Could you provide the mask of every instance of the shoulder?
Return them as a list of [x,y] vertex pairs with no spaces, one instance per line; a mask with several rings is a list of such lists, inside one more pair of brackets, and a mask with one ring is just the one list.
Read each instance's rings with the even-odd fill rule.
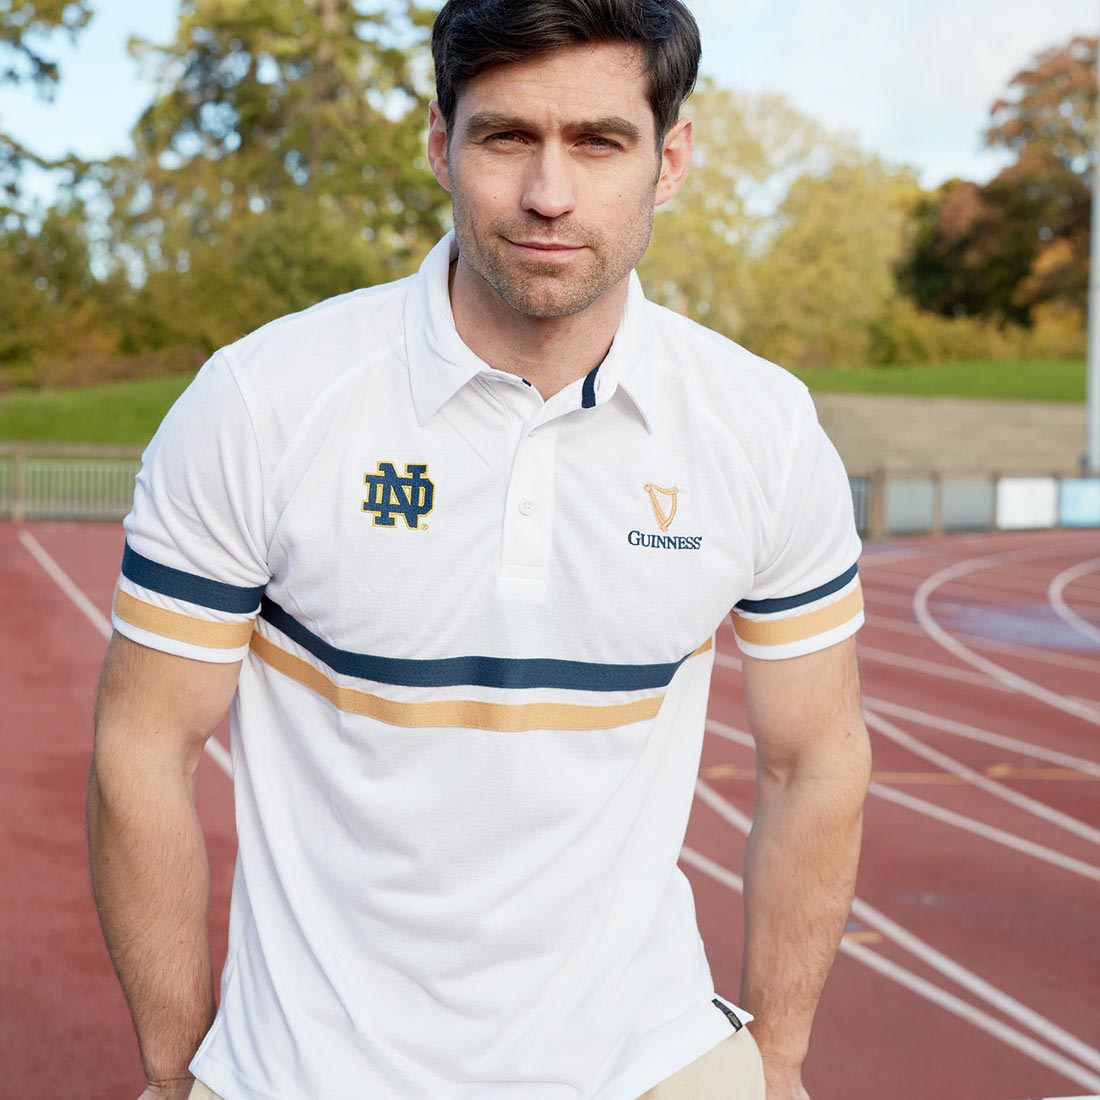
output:
[[683,407],[697,425],[708,427],[712,436],[724,440],[745,454],[754,467],[772,467],[789,455],[791,441],[817,418],[808,387],[790,371],[755,354],[730,339],[667,308],[649,302],[656,341],[658,383],[665,399]]
[[358,385],[369,370],[404,370],[404,308],[411,277],[375,287],[360,289],[322,301],[308,309],[276,319],[217,352],[240,393],[266,469],[273,469],[303,431],[319,432],[330,409],[338,408],[351,387]]
[[220,350],[245,391],[276,389],[281,401],[292,400],[296,390],[316,394],[349,369],[354,369],[383,353],[401,339],[404,303],[411,277],[378,286],[354,290],[325,300],[298,312],[278,318]]

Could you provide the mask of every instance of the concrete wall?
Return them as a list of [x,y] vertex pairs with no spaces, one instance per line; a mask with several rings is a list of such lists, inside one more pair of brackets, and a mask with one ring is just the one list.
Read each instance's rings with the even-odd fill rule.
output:
[[814,396],[820,421],[841,454],[850,475],[870,474],[876,467],[899,473],[990,474],[1026,475],[1037,474],[1077,475],[1086,446],[1084,405],[1068,403],[821,393]]

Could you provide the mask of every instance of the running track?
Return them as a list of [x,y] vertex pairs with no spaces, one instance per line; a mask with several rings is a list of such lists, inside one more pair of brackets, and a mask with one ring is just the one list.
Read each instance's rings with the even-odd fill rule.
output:
[[[875,750],[875,779],[868,805],[857,904],[820,1008],[806,1078],[813,1100],[1006,1100],[1100,1092],[1100,540],[1094,530],[908,539],[866,547],[861,566],[869,618],[859,637],[865,702]],[[100,937],[85,871],[83,798],[91,740],[90,716],[107,615],[121,550],[121,531],[112,524],[0,524],[0,592],[5,610],[0,683],[5,712],[0,857],[0,1095],[134,1100],[144,1084],[128,1014]],[[728,627],[720,635],[706,744],[682,863],[695,888],[700,925],[720,993],[737,997],[741,930],[739,875],[753,799],[752,754],[740,692],[739,662]],[[201,765],[198,798],[209,849],[212,880],[212,939],[217,967],[223,958],[234,849],[231,783],[213,754]]]

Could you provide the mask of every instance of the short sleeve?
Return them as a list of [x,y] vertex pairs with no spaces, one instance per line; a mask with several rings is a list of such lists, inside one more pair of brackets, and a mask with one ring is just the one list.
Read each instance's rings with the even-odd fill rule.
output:
[[140,644],[196,660],[229,663],[244,658],[269,574],[266,563],[265,510],[262,469],[256,437],[244,399],[223,352],[216,354],[202,369],[165,418],[142,458],[131,511],[124,521],[126,544],[111,617],[118,632]]
[[733,608],[732,619],[738,647],[749,656],[767,659],[782,659],[803,655],[831,646],[855,633],[863,623],[863,602],[857,565],[862,546],[856,529],[850,484],[841,459],[819,423],[807,391],[793,429],[792,451],[788,472],[771,504],[772,529],[767,558],[756,567],[752,591]]

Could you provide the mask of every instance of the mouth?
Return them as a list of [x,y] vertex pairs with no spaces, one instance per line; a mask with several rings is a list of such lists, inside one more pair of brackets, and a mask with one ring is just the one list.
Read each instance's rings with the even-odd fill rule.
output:
[[585,246],[571,245],[559,242],[527,241],[513,241],[508,241],[524,255],[541,259],[563,258],[578,253],[583,250]]

